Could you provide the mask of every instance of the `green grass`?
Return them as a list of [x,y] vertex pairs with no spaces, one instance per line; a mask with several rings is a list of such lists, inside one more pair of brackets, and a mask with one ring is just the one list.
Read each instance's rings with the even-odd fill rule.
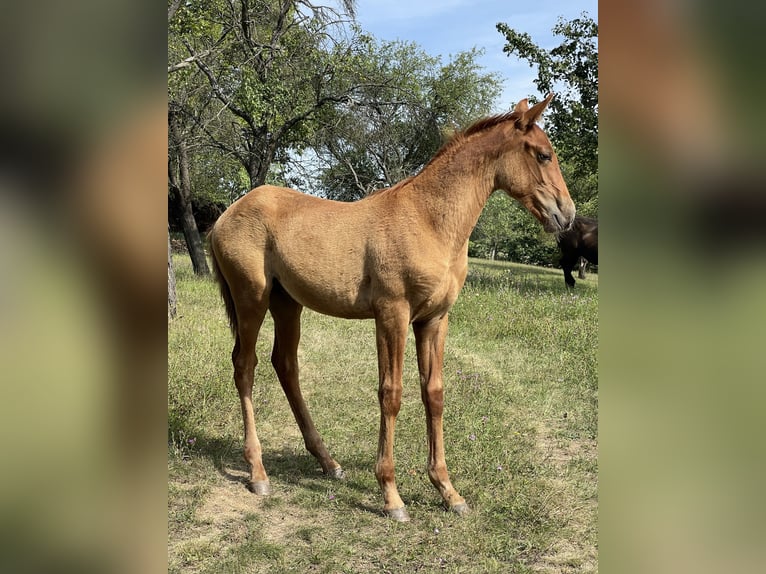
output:
[[381,517],[382,498],[373,474],[378,432],[377,373],[373,321],[344,321],[305,310],[300,350],[302,389],[317,426],[331,452],[346,470],[347,480],[340,482],[324,478],[317,463],[308,453],[268,360],[274,329],[267,318],[258,345],[255,397],[257,424],[274,495],[261,499],[245,490],[246,465],[242,459],[242,421],[230,363],[232,340],[215,283],[194,277],[186,256],[175,260],[180,314],[169,326],[168,465],[169,568],[171,572],[227,573],[348,572],[595,572],[597,568],[597,275],[578,281],[574,294],[566,291],[561,270],[471,259],[469,277],[452,313],[445,355],[445,444],[452,481],[473,510],[462,518],[442,510],[440,497],[427,479],[425,428],[412,335],[407,344],[402,408],[397,423],[395,451],[398,487],[413,521],[402,525]]

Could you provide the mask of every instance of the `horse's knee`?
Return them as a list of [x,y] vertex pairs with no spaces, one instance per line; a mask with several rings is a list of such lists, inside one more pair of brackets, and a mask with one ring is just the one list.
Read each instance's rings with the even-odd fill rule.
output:
[[253,353],[248,354],[241,353],[232,356],[232,361],[235,373],[235,376],[247,375],[253,372],[258,363],[257,356]]
[[444,394],[443,385],[432,385],[434,384],[425,386],[422,390],[422,399],[428,409],[428,413],[432,416],[442,416],[444,408]]
[[380,386],[378,394],[381,409],[383,414],[389,416],[397,416],[399,412],[401,404],[402,390],[401,385],[396,385],[392,383],[385,383]]
[[252,364],[253,369],[257,364],[258,360],[255,354],[255,344],[253,343],[252,347],[242,344],[239,336],[238,336],[231,354],[232,363],[235,370],[248,368]]

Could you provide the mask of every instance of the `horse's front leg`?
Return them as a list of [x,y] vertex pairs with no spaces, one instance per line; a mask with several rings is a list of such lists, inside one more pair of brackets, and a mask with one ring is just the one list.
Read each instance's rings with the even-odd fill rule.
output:
[[421,387],[421,395],[425,407],[429,449],[428,472],[431,482],[439,491],[447,508],[459,514],[463,514],[469,510],[464,498],[455,490],[450,481],[446,465],[443,435],[443,410],[444,400],[442,372],[443,368],[443,355],[448,323],[448,315],[413,325],[415,336]]
[[395,423],[401,405],[403,360],[409,319],[409,309],[390,308],[377,312],[376,317],[376,335],[379,371],[379,398],[381,414],[377,460],[375,468],[375,474],[384,498],[384,513],[394,519],[403,522],[409,520],[409,515],[399,494],[396,486],[393,454]]

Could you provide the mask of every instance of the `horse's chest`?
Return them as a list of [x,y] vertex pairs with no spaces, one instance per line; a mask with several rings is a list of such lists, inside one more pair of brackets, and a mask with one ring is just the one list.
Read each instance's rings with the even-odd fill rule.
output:
[[413,320],[445,314],[452,306],[456,300],[462,285],[460,277],[451,272],[435,276],[421,276],[417,282],[411,300],[412,316]]

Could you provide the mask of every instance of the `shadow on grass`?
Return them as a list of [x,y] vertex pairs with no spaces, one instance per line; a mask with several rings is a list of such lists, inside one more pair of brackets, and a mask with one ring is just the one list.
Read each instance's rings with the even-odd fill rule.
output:
[[[262,455],[263,464],[272,482],[272,488],[277,483],[323,497],[334,488],[354,491],[360,495],[355,497],[343,497],[347,507],[378,515],[382,514],[382,509],[363,502],[364,498],[380,495],[376,486],[371,486],[369,478],[373,476],[374,461],[367,452],[347,453],[344,460],[339,460],[347,476],[340,481],[323,474],[317,460],[307,451],[299,453],[285,447],[281,449],[264,448]],[[243,460],[243,440],[229,437],[211,436],[187,423],[183,418],[169,412],[169,448],[174,449],[179,458],[208,460],[222,477],[231,482],[241,484],[243,493],[248,495],[249,465]],[[188,445],[190,440],[194,441],[192,446]],[[367,480],[361,478],[368,474]]]

